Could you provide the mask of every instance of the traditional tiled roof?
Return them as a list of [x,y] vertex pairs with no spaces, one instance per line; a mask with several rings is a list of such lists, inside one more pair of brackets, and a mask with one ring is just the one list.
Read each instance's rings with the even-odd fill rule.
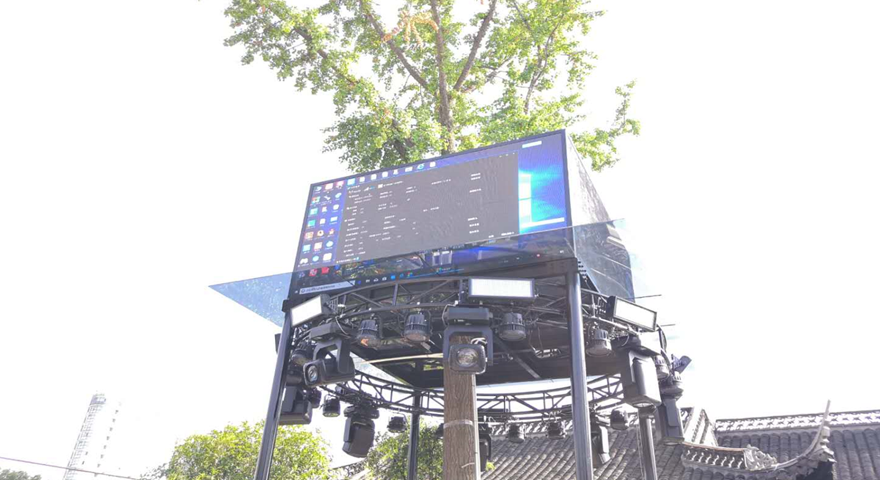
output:
[[[685,442],[667,445],[657,440],[655,449],[659,480],[706,480],[725,479],[766,480],[880,480],[880,412],[849,412],[829,414],[823,425],[823,414],[765,418],[710,421],[702,409],[685,410]],[[551,440],[542,435],[539,429],[533,428],[522,444],[513,444],[500,437],[492,444],[495,470],[482,475],[485,480],[529,479],[570,480],[576,478],[572,436],[562,440]],[[634,480],[642,478],[637,427],[623,432],[612,431],[610,435],[611,462],[596,468],[595,480]]]

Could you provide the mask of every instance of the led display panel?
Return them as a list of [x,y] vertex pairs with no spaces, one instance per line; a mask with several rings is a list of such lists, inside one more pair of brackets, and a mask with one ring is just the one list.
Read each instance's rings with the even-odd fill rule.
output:
[[318,183],[310,186],[290,291],[291,297],[341,289],[365,283],[385,281],[431,274],[462,273],[466,266],[479,262],[485,267],[519,252],[539,256],[542,251],[560,251],[570,244],[559,232],[572,225],[569,195],[569,176],[572,168],[566,162],[569,151],[564,130],[524,139]]

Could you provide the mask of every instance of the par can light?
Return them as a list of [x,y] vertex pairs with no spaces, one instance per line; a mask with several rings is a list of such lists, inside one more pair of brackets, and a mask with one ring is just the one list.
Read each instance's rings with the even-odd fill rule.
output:
[[326,399],[322,409],[324,417],[332,418],[339,417],[341,413],[341,407],[340,400],[336,397],[331,397]]
[[416,343],[427,342],[430,337],[431,331],[430,324],[422,313],[412,313],[407,318],[405,324],[403,335],[407,340]]
[[357,336],[356,335],[355,342],[364,347],[376,349],[381,345],[381,341],[379,337],[379,330],[377,320],[368,319],[370,320],[363,320],[360,324]]
[[508,299],[533,300],[535,297],[533,280],[529,279],[484,278],[471,278],[469,281],[469,297],[482,298],[495,298]]
[[398,433],[406,431],[406,419],[402,416],[398,415],[396,416],[392,416],[390,419],[387,428],[389,432]]
[[525,326],[523,320],[522,315],[518,313],[509,312],[504,314],[496,329],[497,334],[503,341],[516,342],[524,340],[527,335]]

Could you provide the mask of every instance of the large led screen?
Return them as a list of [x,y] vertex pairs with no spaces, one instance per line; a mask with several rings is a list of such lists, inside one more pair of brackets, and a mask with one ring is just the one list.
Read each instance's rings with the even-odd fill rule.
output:
[[560,228],[571,225],[566,203],[565,156],[564,133],[553,133],[382,170],[322,182],[311,186],[294,271],[321,271],[325,268],[439,248]]

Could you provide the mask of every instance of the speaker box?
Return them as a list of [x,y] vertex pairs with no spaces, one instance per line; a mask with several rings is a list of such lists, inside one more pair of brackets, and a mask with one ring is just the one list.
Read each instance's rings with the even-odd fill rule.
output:
[[373,444],[375,433],[375,428],[373,420],[359,417],[353,416],[347,418],[343,438],[343,451],[351,456],[361,458],[366,457]]

